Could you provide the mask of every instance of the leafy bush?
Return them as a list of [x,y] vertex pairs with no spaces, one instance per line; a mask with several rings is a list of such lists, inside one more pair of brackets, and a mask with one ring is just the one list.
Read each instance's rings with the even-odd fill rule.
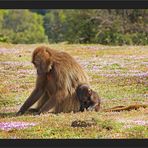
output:
[[148,10],[144,9],[125,9],[119,10],[121,9],[116,10],[112,9],[111,10],[105,9],[101,10],[101,9],[94,10],[96,9],[91,10],[87,9],[83,10],[55,10],[40,9],[36,10],[0,10],[0,24],[1,36],[0,42],[23,43],[56,42],[55,43],[61,42],[76,43],[96,43],[108,45],[148,45],[148,26],[147,24]]
[[6,14],[4,15],[3,19],[2,28],[2,32],[3,36],[7,37],[9,42],[14,43],[31,43],[46,42],[47,40],[47,38],[44,31],[43,24],[43,18],[39,15],[35,13],[33,13],[28,10],[11,10]]
[[146,24],[146,19],[144,14],[147,14],[147,11],[143,10],[134,10],[130,9],[132,10],[51,10],[46,13],[44,21],[44,26],[50,42],[60,42],[67,41],[70,43],[95,43],[113,45],[126,45],[124,44],[130,45],[135,44],[139,45],[140,44],[144,44],[144,45],[148,44],[148,34]]
[[0,42],[8,42],[8,38],[7,37],[2,35],[1,33],[0,36]]
[[132,38],[133,44],[142,45],[140,44],[144,45],[147,45],[148,43],[148,33],[136,33],[132,35]]

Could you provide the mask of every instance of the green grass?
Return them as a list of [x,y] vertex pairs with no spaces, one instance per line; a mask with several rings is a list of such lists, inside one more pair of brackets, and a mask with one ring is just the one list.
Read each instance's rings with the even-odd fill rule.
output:
[[[38,116],[27,115],[16,117],[15,114],[23,103],[33,90],[35,83],[36,72],[31,62],[32,51],[40,44],[26,45],[0,44],[0,123],[13,121],[37,123],[36,125],[25,129],[13,129],[9,131],[0,130],[0,138],[27,138],[31,139],[38,138],[94,138],[98,139],[107,138],[148,138],[148,116],[147,118],[148,110],[142,108],[138,110],[115,112],[104,112],[103,110],[117,105],[144,104],[148,104],[148,46],[106,46],[93,44],[89,45],[89,44],[84,45],[74,44],[73,45],[61,43],[62,44],[51,44],[50,47],[58,50],[67,52],[76,58],[88,74],[90,78],[91,87],[98,92],[101,99],[101,108],[100,112],[89,112],[50,114],[46,114]],[[97,124],[89,127],[71,127],[72,122],[78,120],[86,121],[94,119]],[[139,123],[136,123],[138,119]]]

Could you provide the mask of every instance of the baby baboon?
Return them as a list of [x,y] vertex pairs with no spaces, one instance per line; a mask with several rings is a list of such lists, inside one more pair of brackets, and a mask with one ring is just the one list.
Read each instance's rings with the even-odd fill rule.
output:
[[92,110],[99,111],[100,107],[100,99],[97,93],[98,92],[96,92],[91,89],[90,89],[89,85],[85,84],[82,84],[78,86],[76,91],[77,93],[78,98],[80,102],[80,111],[84,111],[84,109],[91,111]]

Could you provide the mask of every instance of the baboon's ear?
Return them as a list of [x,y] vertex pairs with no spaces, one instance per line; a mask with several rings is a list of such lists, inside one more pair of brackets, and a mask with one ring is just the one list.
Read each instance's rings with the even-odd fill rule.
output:
[[48,48],[45,48],[45,52],[48,53],[49,56],[53,56],[52,55]]

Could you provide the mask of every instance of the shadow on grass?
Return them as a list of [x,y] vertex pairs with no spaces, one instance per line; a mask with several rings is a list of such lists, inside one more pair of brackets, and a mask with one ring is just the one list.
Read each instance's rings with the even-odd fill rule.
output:
[[[17,114],[16,116],[17,112],[0,112],[0,118],[6,118],[17,117]],[[38,112],[38,110],[36,109],[28,109],[30,110],[26,111],[24,115],[39,115]],[[20,114],[19,116],[21,116]]]
[[3,118],[8,117],[6,118],[15,117],[16,116],[16,112],[10,112],[4,113],[0,112],[0,118]]

